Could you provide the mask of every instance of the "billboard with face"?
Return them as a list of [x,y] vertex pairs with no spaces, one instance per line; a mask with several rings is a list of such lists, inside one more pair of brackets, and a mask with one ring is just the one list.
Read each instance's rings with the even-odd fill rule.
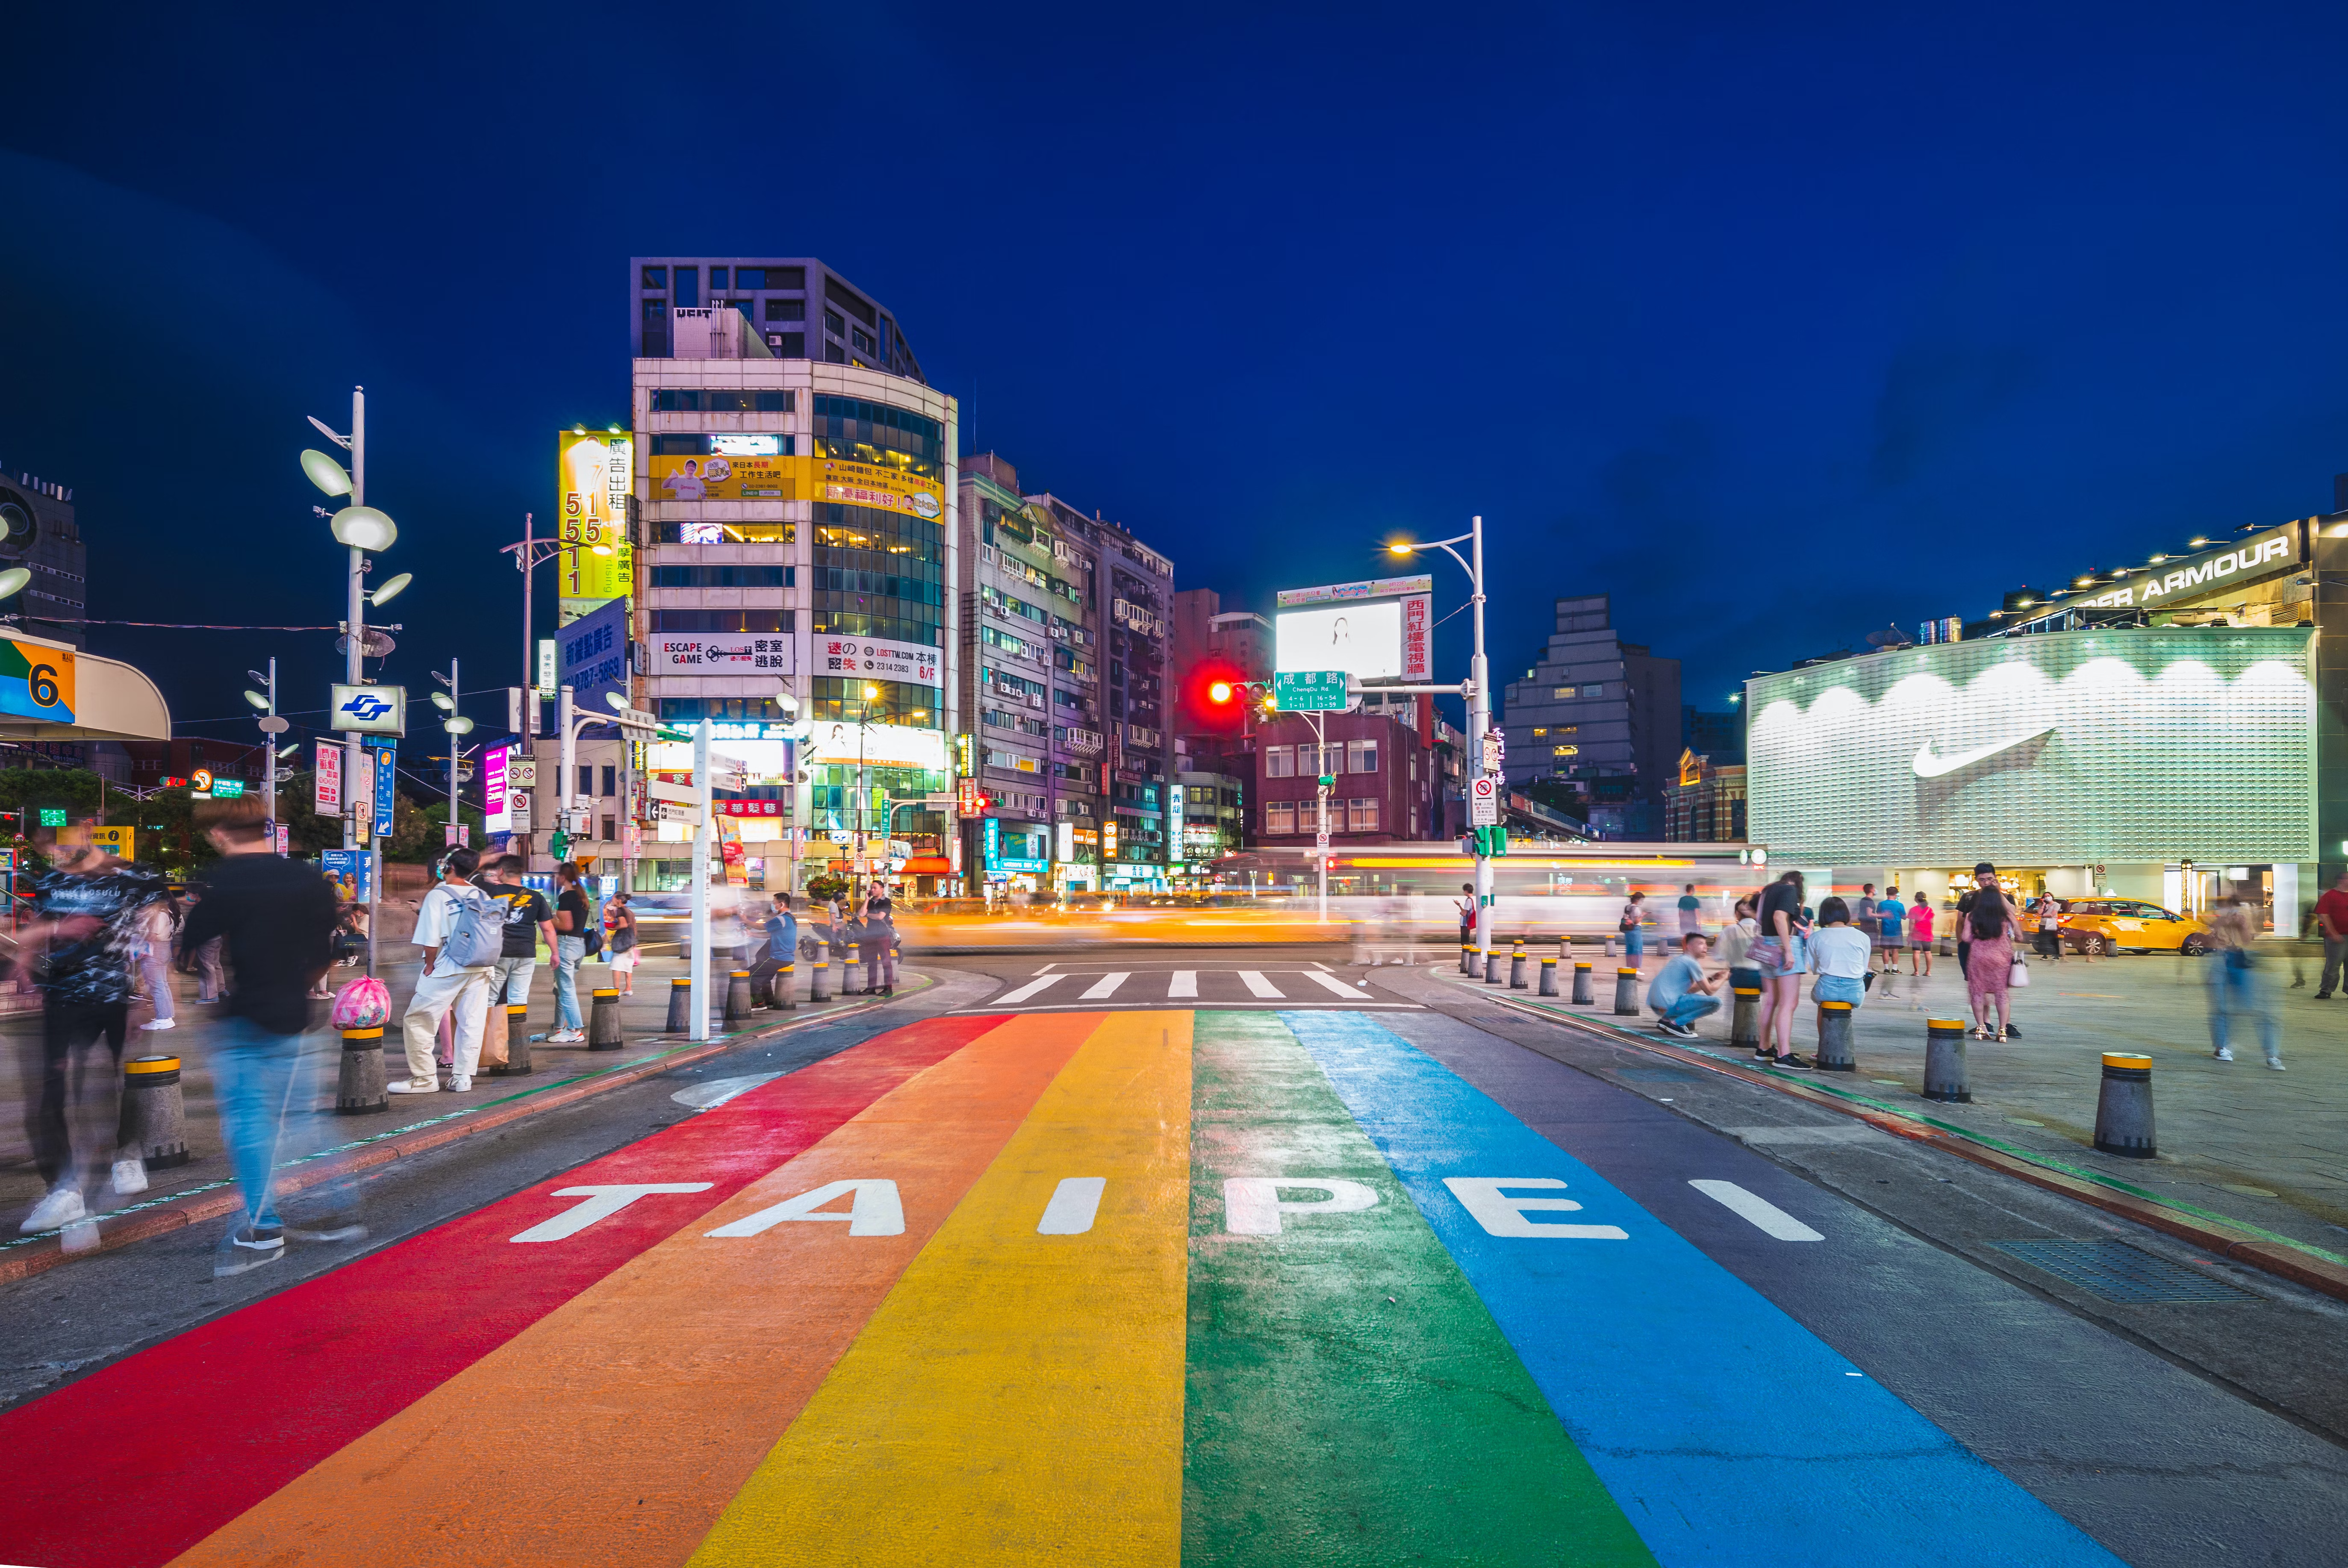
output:
[[1420,576],[1280,591],[1274,616],[1274,667],[1277,673],[1341,671],[1365,681],[1431,681],[1431,578]]

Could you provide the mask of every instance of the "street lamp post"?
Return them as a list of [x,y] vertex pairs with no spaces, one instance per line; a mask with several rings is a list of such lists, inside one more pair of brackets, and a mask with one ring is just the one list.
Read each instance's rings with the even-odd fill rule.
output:
[[[1469,758],[1466,772],[1468,782],[1472,837],[1475,784],[1485,776],[1485,737],[1490,727],[1489,680],[1486,654],[1484,569],[1481,516],[1476,515],[1467,534],[1421,544],[1396,541],[1388,547],[1392,554],[1406,556],[1426,548],[1441,548],[1467,571],[1470,579],[1473,639],[1469,680],[1461,687],[1386,687],[1380,690],[1400,692],[1459,692],[1468,698]],[[1474,895],[1476,899],[1475,944],[1480,948],[1488,948],[1491,932],[1493,868],[1484,838],[1475,838]],[[1463,559],[1453,546],[1465,542],[1469,545],[1469,556]]]
[[461,738],[474,728],[473,722],[457,712],[461,694],[459,661],[452,657],[449,672],[432,671],[433,679],[448,688],[447,692],[432,693],[433,703],[449,715],[441,725],[449,737],[448,770],[449,774],[446,841],[451,845],[461,842],[459,806]]

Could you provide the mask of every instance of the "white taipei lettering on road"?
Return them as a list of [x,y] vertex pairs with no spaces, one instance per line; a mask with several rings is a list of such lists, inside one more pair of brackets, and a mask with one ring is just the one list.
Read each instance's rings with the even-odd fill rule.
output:
[[539,1243],[562,1240],[626,1208],[641,1197],[656,1194],[686,1194],[707,1191],[713,1183],[654,1184],[572,1186],[557,1190],[552,1196],[583,1198],[587,1200],[510,1238],[512,1243]]
[[1069,1177],[1059,1182],[1035,1229],[1039,1235],[1079,1235],[1088,1233],[1093,1226],[1106,1186],[1105,1177]]
[[1583,1206],[1576,1201],[1560,1197],[1517,1196],[1503,1189],[1557,1191],[1568,1186],[1562,1179],[1550,1178],[1446,1177],[1443,1184],[1488,1234],[1499,1237],[1554,1239],[1628,1239],[1627,1232],[1617,1225],[1538,1224],[1527,1217],[1529,1213],[1580,1211]]
[[[1337,1178],[1260,1177],[1227,1179],[1224,1184],[1226,1231],[1233,1235],[1273,1235],[1282,1233],[1283,1213],[1353,1213],[1369,1209],[1378,1204],[1378,1193],[1363,1183]],[[1282,1201],[1280,1192],[1309,1189],[1327,1195],[1309,1201]]]
[[1716,1201],[1770,1236],[1783,1241],[1813,1242],[1823,1240],[1823,1235],[1752,1193],[1731,1182],[1709,1179],[1691,1179],[1689,1184]]
[[1941,776],[2053,733],[2055,727],[2050,726],[1988,746],[1948,756],[1935,757],[1930,741],[1920,748],[1912,762],[1912,768],[1916,776],[1925,779]]
[[[792,1221],[847,1221],[850,1236],[901,1235],[904,1226],[901,1197],[896,1184],[891,1179],[849,1179],[829,1183],[704,1234],[708,1237],[754,1237],[778,1224]],[[839,1199],[853,1196],[850,1212],[816,1212]]]

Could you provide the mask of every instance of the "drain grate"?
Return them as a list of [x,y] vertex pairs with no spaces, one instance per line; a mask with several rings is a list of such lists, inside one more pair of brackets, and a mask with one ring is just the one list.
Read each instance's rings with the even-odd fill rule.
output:
[[2231,1302],[2253,1299],[2249,1294],[2220,1279],[2187,1266],[2178,1265],[2122,1241],[2024,1240],[1990,1243],[1993,1247],[2106,1300],[2124,1304],[2178,1302]]

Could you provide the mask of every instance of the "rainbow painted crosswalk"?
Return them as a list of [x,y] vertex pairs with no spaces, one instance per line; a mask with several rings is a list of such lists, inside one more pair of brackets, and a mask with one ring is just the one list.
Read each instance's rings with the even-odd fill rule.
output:
[[1160,1011],[939,1019],[903,1029],[748,1091],[625,1150],[170,1340],[0,1418],[5,1451],[43,1457],[0,1496],[0,1561],[31,1564],[1304,1563],[2113,1564],[2106,1553],[1546,1139],[1365,1013]]

